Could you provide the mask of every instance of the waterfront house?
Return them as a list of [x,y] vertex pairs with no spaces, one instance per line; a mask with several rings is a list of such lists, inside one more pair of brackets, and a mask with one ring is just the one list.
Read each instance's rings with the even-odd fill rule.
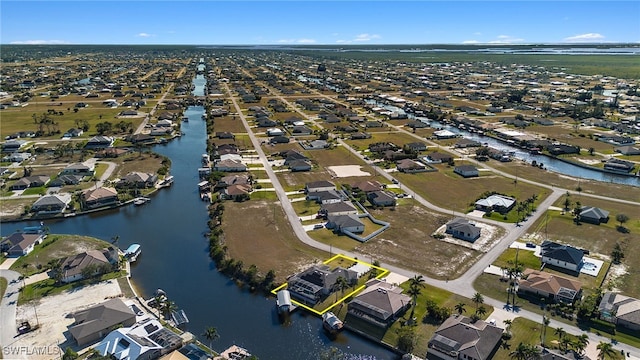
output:
[[112,271],[114,264],[117,264],[118,259],[116,250],[112,248],[101,251],[99,250],[88,250],[84,252],[61,259],[60,271],[62,272],[61,281],[64,283],[68,283],[85,278],[85,275],[93,276],[106,273]]
[[582,250],[572,247],[573,246],[559,244],[548,240],[545,240],[541,245],[541,251],[542,263],[569,270],[574,272],[578,272],[583,264],[583,258],[584,254]]
[[636,331],[640,331],[640,300],[617,293],[613,292],[606,292],[603,296],[598,308],[598,311],[601,319],[626,328]]
[[29,254],[35,247],[37,245],[41,244],[45,237],[45,234],[37,234],[18,232],[14,232],[14,233],[4,238],[0,242],[0,251],[6,252],[8,257],[20,257]]
[[438,130],[433,133],[433,136],[437,139],[441,140],[442,139],[448,139],[457,137],[458,136],[454,133],[448,130]]
[[234,184],[228,186],[220,191],[221,199],[227,199],[236,200],[247,199],[250,193],[253,189],[250,184]]
[[511,210],[514,206],[516,202],[514,198],[502,195],[495,194],[485,198],[479,200],[475,202],[476,209],[484,211],[495,211],[501,213],[506,213]]
[[459,165],[461,166],[456,166],[454,169],[454,173],[458,174],[464,177],[464,178],[475,177],[479,176],[479,172],[477,168],[475,166],[471,165]]
[[411,306],[411,297],[402,293],[402,288],[378,279],[371,279],[366,284],[366,288],[348,303],[348,316],[352,316],[367,322],[375,326],[385,328],[389,327],[393,322],[404,314]]
[[332,270],[326,265],[314,265],[298,274],[294,275],[289,279],[287,287],[291,296],[305,303],[314,304],[324,299],[333,291],[338,290],[335,288],[338,277],[344,278],[350,286],[357,281],[358,274],[354,271],[338,267]]
[[467,220],[461,217],[457,217],[447,223],[445,232],[452,235],[454,237],[466,241],[473,242],[479,238],[481,232],[480,228],[471,223]]
[[62,213],[68,206],[72,199],[71,194],[67,193],[59,193],[57,194],[52,194],[43,196],[39,198],[33,203],[31,207],[31,211],[36,213],[43,214],[49,214]]
[[114,298],[89,308],[77,312],[72,314],[75,320],[73,324],[69,327],[69,332],[77,343],[81,346],[92,343],[102,338],[114,329],[125,326],[132,326],[136,321],[136,315],[129,306],[127,306],[120,298]]
[[571,279],[537,270],[529,269],[524,270],[523,276],[518,285],[517,293],[531,295],[538,299],[542,297],[546,298],[554,302],[562,302],[571,304],[576,300],[580,298],[581,290],[581,282],[576,280]]
[[217,171],[228,172],[242,172],[247,170],[247,166],[238,160],[226,159],[228,160],[220,160],[216,161],[213,170]]
[[98,344],[94,348],[99,355],[122,360],[132,359],[143,360],[151,360],[156,359],[177,349],[182,346],[182,340],[180,336],[171,330],[165,328],[158,320],[147,318],[129,327],[124,327],[113,330]]
[[492,358],[497,350],[502,336],[503,330],[496,326],[482,320],[474,321],[466,316],[458,315],[452,315],[441,324],[429,341],[426,359],[431,360],[488,360]]
[[635,167],[635,163],[615,158],[609,158],[604,164],[604,169],[614,172],[624,173],[628,173],[632,171]]
[[579,218],[581,222],[585,222],[598,225],[602,223],[607,223],[609,219],[609,212],[605,210],[596,207],[588,206],[583,206],[580,213]]
[[95,189],[90,189],[84,190],[81,194],[81,201],[83,209],[88,210],[97,208],[117,205],[119,201],[117,192],[114,188],[104,187],[100,187]]
[[245,174],[235,174],[226,176],[220,178],[215,186],[216,189],[225,188],[232,185],[244,185],[251,184],[251,180],[249,176]]
[[458,148],[481,147],[481,143],[477,141],[469,139],[463,138],[459,140],[454,144],[454,147]]
[[134,171],[129,173],[119,180],[117,187],[126,187],[145,188],[149,188],[154,187],[158,180],[158,175],[154,174]]
[[347,232],[352,233],[360,233],[364,232],[365,225],[357,216],[352,214],[346,215],[328,216],[328,221],[326,227],[333,230],[338,233],[343,233]]

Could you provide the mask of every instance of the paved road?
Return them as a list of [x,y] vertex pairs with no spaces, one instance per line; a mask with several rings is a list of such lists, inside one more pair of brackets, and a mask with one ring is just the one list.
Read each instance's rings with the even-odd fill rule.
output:
[[20,274],[14,271],[5,269],[0,269],[0,277],[7,279],[8,284],[7,289],[0,303],[0,346],[7,346],[14,342],[17,335],[17,330],[16,313],[19,290],[22,285],[22,282],[18,280]]

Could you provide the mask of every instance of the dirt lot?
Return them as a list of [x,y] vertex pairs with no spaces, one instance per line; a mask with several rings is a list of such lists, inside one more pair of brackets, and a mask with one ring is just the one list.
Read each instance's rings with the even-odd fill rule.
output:
[[73,348],[74,340],[69,341],[67,337],[71,338],[67,328],[74,320],[70,314],[102,302],[107,298],[118,296],[121,292],[117,280],[110,280],[105,282],[76,289],[71,291],[41,299],[18,307],[17,312],[17,318],[18,322],[27,320],[31,325],[40,323],[40,328],[29,333],[18,336],[11,346],[43,349],[43,354],[36,354],[32,351],[28,353],[24,351],[19,354],[11,355],[11,358],[33,360],[57,358],[70,345],[75,351],[80,352],[84,349]]

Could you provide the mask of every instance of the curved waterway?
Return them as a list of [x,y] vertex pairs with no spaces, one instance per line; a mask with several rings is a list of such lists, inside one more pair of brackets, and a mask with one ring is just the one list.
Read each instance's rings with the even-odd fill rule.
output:
[[[206,149],[206,126],[201,117],[204,112],[203,107],[189,107],[185,113],[190,121],[182,123],[183,136],[165,145],[158,146],[153,150],[172,159],[171,174],[176,178],[172,187],[158,191],[147,204],[138,207],[128,206],[110,211],[44,223],[55,234],[74,234],[91,236],[107,240],[118,234],[120,248],[124,249],[134,242],[141,245],[142,253],[132,268],[132,279],[140,296],[149,299],[157,288],[165,290],[168,296],[179,308],[184,309],[190,321],[186,329],[208,343],[201,335],[208,326],[215,326],[221,337],[213,343],[214,349],[221,351],[234,343],[244,347],[261,359],[316,359],[322,351],[334,346],[353,359],[394,359],[398,357],[380,345],[348,332],[343,332],[335,339],[329,339],[322,328],[321,320],[302,311],[296,311],[285,325],[281,323],[275,311],[275,300],[241,290],[231,281],[217,271],[208,254],[208,243],[206,238],[208,214],[205,203],[200,200],[197,187],[201,155]],[[23,227],[38,224],[24,222],[3,225],[1,230],[4,236]],[[199,75],[194,81],[197,93],[205,84],[204,79]]]

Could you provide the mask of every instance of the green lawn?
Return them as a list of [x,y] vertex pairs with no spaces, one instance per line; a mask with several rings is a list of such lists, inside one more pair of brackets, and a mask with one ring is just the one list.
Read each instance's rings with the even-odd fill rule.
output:
[[79,281],[66,284],[56,285],[54,279],[48,279],[32,284],[27,285],[21,290],[18,301],[18,305],[43,297],[58,294],[68,290],[80,288],[84,286],[112,279],[115,279],[126,275],[126,271],[117,271],[102,275],[102,276],[92,279]]

